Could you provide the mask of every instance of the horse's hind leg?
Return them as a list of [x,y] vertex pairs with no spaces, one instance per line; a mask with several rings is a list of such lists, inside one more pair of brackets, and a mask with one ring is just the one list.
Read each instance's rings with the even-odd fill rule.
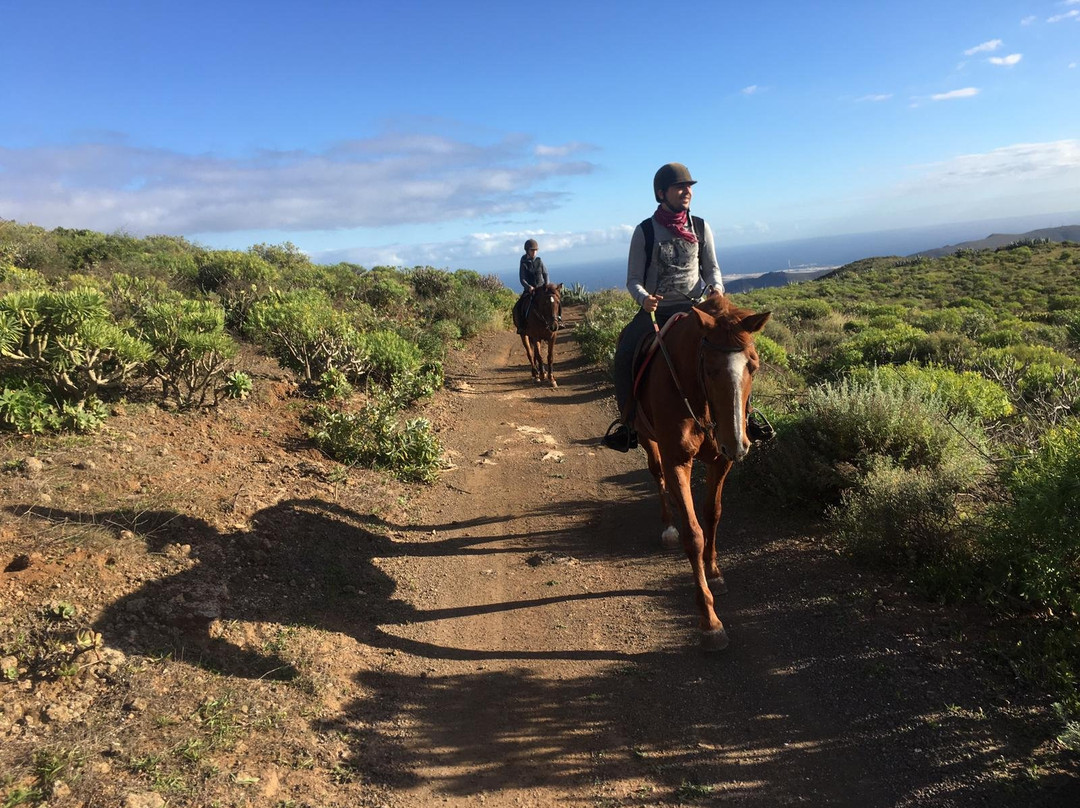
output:
[[673,504],[667,486],[658,446],[655,441],[643,438],[642,443],[647,455],[648,467],[656,483],[661,504],[661,520],[665,527],[661,535],[661,545],[667,549],[673,549],[680,546],[679,532],[674,523],[673,515],[674,511]]
[[721,502],[723,486],[727,475],[732,465],[730,460],[708,464],[705,495],[703,505],[703,532],[705,541],[703,559],[707,580],[714,594],[726,594],[727,588],[722,572],[718,566],[716,549],[717,531],[722,509]]

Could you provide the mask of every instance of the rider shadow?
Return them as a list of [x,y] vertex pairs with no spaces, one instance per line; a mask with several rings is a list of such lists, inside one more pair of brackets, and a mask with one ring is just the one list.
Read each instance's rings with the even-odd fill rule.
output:
[[[364,644],[440,659],[552,658],[621,659],[624,655],[614,651],[487,651],[432,645],[396,635],[391,628],[412,623],[473,616],[499,611],[527,610],[559,601],[659,594],[632,590],[591,592],[445,609],[418,610],[395,596],[398,584],[375,560],[514,552],[483,546],[506,537],[453,537],[434,541],[395,541],[383,534],[388,524],[322,500],[287,500],[254,514],[249,530],[221,532],[205,521],[176,512],[116,511],[88,513],[33,509],[33,513],[50,521],[84,523],[131,531],[145,541],[147,552],[191,566],[152,580],[106,606],[94,624],[108,645],[129,654],[152,656],[169,655],[219,673],[241,677],[292,680],[300,674],[295,667],[253,636],[238,644],[225,636],[224,626],[231,623],[306,625],[352,637]],[[9,510],[25,515],[32,509],[22,505]],[[557,548],[560,538],[551,536],[545,543]]]

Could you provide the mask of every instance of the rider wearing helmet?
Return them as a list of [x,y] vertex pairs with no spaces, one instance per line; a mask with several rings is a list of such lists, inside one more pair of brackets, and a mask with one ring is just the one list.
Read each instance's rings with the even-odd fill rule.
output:
[[628,410],[632,393],[632,367],[635,350],[642,337],[654,329],[652,315],[660,327],[675,313],[687,311],[712,290],[723,293],[723,284],[716,254],[712,230],[706,222],[689,214],[695,180],[686,166],[680,163],[667,163],[655,173],[653,183],[654,198],[658,205],[651,217],[638,225],[633,234],[629,252],[626,288],[641,308],[621,334],[614,358],[615,394],[622,422],[603,439],[605,445],[625,452],[637,445],[636,434],[628,424],[632,415]]
[[[522,294],[515,305],[515,320],[519,334],[524,334],[527,307],[534,289],[541,286],[546,286],[549,282],[547,271],[541,258],[537,254],[539,245],[535,239],[529,238],[524,245],[524,255],[520,258],[519,269],[519,281],[523,288]],[[556,318],[561,322],[561,306]]]

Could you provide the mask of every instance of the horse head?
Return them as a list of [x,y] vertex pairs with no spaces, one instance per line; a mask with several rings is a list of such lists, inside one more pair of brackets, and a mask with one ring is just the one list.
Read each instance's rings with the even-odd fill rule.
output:
[[744,459],[751,445],[746,428],[746,412],[755,373],[761,364],[754,343],[753,335],[762,330],[771,315],[769,311],[757,313],[734,305],[724,295],[714,294],[696,306],[693,311],[698,321],[700,336],[698,355],[698,377],[709,411],[707,419],[711,424],[717,449],[724,457],[733,462]]
[[557,285],[551,283],[534,288],[532,295],[532,304],[531,311],[544,322],[545,327],[550,331],[558,330],[557,317],[561,300],[562,282]]

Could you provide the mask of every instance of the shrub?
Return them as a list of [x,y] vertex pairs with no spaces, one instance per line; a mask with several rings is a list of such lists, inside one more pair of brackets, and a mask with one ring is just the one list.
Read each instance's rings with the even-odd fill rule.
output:
[[454,285],[454,278],[449,273],[429,267],[418,267],[410,271],[407,276],[412,285],[418,299],[425,300],[440,297],[449,293]]
[[769,337],[762,334],[757,334],[754,340],[756,349],[762,362],[768,364],[785,369],[789,367],[789,359],[786,350],[779,344]]
[[352,413],[334,411],[324,405],[317,405],[311,415],[312,426],[309,435],[319,449],[335,460],[347,465],[359,465],[387,470],[402,480],[430,483],[437,479],[442,455],[441,449],[428,421],[424,419],[412,419],[399,426],[395,406],[387,399],[374,396],[359,411]]
[[353,394],[354,390],[344,373],[338,369],[331,368],[320,375],[316,387],[316,397],[323,401],[345,401]]
[[971,371],[960,372],[941,367],[907,364],[896,366],[885,366],[875,369],[859,368],[851,373],[852,380],[869,385],[874,378],[884,388],[907,388],[917,392],[923,398],[937,397],[945,412],[950,415],[961,413],[983,421],[989,421],[1003,418],[1012,414],[1014,410],[1007,393],[1002,386]]
[[761,484],[785,501],[804,504],[818,510],[839,503],[844,491],[858,487],[860,481],[882,457],[901,468],[948,469],[950,477],[966,488],[982,478],[986,464],[981,455],[986,441],[983,431],[962,413],[946,417],[948,411],[940,399],[916,387],[903,385],[891,387],[875,375],[863,380],[847,378],[836,384],[823,384],[809,389],[805,404],[795,412],[778,414],[774,422],[780,438],[761,452],[751,453],[746,464],[747,472],[759,478]]
[[19,434],[43,434],[48,432],[69,431],[83,433],[96,431],[102,424],[107,416],[107,408],[94,395],[75,403],[54,400],[43,384],[23,380],[11,379],[0,386],[0,423]]
[[366,303],[376,310],[383,313],[391,312],[401,309],[411,298],[410,290],[400,272],[388,267],[377,267],[359,277],[355,293],[356,298]]
[[1020,460],[1005,479],[1009,502],[996,511],[997,526],[988,539],[987,549],[998,570],[995,590],[1001,595],[1014,596],[1031,605],[1046,606],[1060,614],[1080,613],[1080,525],[1080,420],[1074,420],[1043,435],[1036,455]]
[[244,331],[248,336],[266,347],[283,365],[297,371],[309,384],[331,369],[341,370],[351,382],[362,378],[370,368],[369,358],[359,332],[351,324],[345,315],[335,310],[323,293],[315,291],[276,294],[255,304],[250,311],[244,325]]
[[394,332],[384,329],[361,334],[359,339],[360,351],[366,355],[369,375],[374,381],[386,385],[394,376],[418,370],[421,364],[420,350],[417,346]]
[[147,363],[148,372],[162,384],[163,401],[172,400],[181,408],[206,405],[212,396],[215,404],[230,368],[230,360],[237,354],[237,346],[224,331],[224,310],[216,303],[185,299],[175,302],[161,302],[150,306],[136,315],[141,335],[155,352]]
[[941,571],[968,563],[971,556],[970,535],[957,498],[972,481],[948,466],[907,468],[886,457],[875,456],[856,485],[843,493],[840,505],[829,509],[829,517],[841,542],[853,556],[873,564],[903,569],[930,579],[942,579]]
[[605,366],[610,370],[619,335],[627,323],[632,319],[639,307],[628,294],[609,290],[597,294],[588,308],[582,321],[575,330],[574,334],[580,345],[583,355],[592,363]]
[[222,392],[227,398],[242,400],[247,398],[250,394],[253,388],[253,383],[251,378],[248,374],[241,371],[234,371],[226,376],[224,383]]
[[901,323],[885,329],[870,327],[863,329],[847,340],[837,346],[826,360],[826,366],[835,371],[843,371],[862,365],[868,366],[893,363],[900,364],[910,361],[916,354],[919,348],[920,339],[926,337],[925,333],[907,324]]
[[23,375],[34,375],[44,380],[53,391],[77,403],[101,392],[122,387],[133,376],[142,371],[151,354],[151,347],[119,326],[109,312],[105,295],[94,287],[81,287],[69,291],[35,290],[12,293],[0,298],[0,365],[16,368]]

